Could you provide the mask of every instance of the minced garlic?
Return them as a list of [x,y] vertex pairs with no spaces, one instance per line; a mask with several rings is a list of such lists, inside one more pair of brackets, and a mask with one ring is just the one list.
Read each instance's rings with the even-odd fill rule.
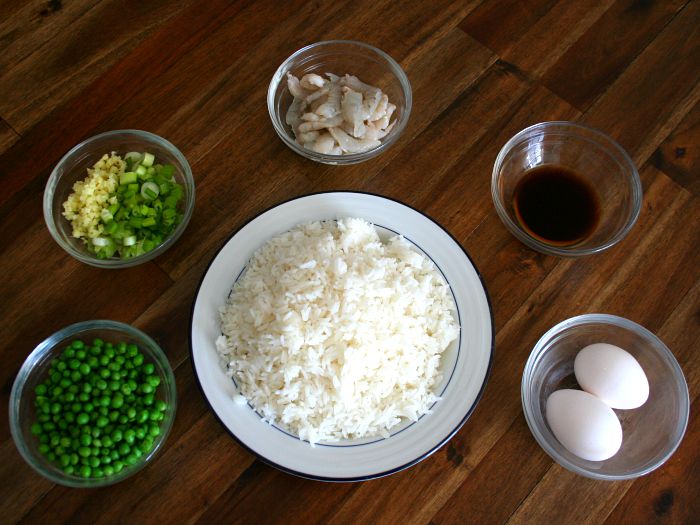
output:
[[126,164],[121,157],[112,152],[111,154],[106,154],[91,168],[87,169],[88,175],[85,179],[78,181],[73,185],[73,191],[63,204],[65,218],[71,222],[73,237],[79,238],[83,237],[92,238],[99,237],[104,230],[100,220],[102,210],[113,204],[117,203],[116,192],[119,182],[119,175],[125,171]]

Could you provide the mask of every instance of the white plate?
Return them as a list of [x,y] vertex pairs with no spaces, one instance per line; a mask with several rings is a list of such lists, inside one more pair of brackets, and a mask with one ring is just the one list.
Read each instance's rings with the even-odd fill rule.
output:
[[[464,250],[441,226],[421,213],[401,203],[377,195],[349,192],[329,192],[303,196],[277,205],[254,218],[233,234],[212,260],[199,285],[192,311],[190,342],[194,370],[203,393],[217,417],[237,441],[265,462],[284,471],[308,478],[330,481],[359,481],[388,475],[408,467],[429,456],[449,440],[470,416],[483,392],[491,366],[493,351],[493,324],[489,299],[479,273]],[[437,389],[443,398],[433,406],[432,412],[415,421],[393,429],[389,438],[319,444],[313,447],[281,429],[261,421],[260,416],[248,405],[237,405],[231,400],[236,391],[234,383],[226,374],[215,348],[215,340],[220,334],[218,309],[225,303],[231,287],[254,252],[269,239],[303,222],[343,218],[359,217],[376,224],[382,237],[397,231],[433,260],[451,287],[461,327],[460,337],[443,354],[443,382]]]

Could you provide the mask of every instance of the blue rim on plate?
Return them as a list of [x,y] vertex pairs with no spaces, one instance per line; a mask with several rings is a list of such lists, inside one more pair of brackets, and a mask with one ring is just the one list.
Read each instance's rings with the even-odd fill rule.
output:
[[[454,436],[469,418],[483,395],[493,364],[495,337],[493,311],[490,298],[482,277],[471,257],[453,236],[435,220],[415,208],[395,199],[367,192],[353,191],[325,191],[311,193],[291,198],[276,204],[256,214],[245,222],[229,235],[212,257],[198,284],[191,309],[189,339],[191,363],[198,387],[215,416],[226,430],[242,447],[265,463],[284,472],[307,479],[335,482],[346,482],[361,481],[383,477],[401,471],[414,465],[432,454],[439,449]],[[323,195],[333,196],[339,194],[362,196],[383,199],[407,208],[427,219],[445,233],[460,250],[471,264],[483,292],[488,310],[488,317],[490,324],[490,347],[488,351],[488,360],[482,382],[471,405],[458,423],[448,432],[441,436],[438,442],[414,458],[395,467],[359,476],[326,476],[309,473],[283,465],[276,461],[271,460],[252,448],[230,429],[218,413],[205,391],[195,361],[193,336],[196,306],[202,286],[212,266],[222,251],[235,236],[249,224],[272,210],[300,199]],[[420,246],[408,238],[409,242],[431,258]],[[386,226],[377,225],[381,228],[394,231]],[[300,441],[293,435],[295,442]],[[378,440],[387,441],[392,438]],[[350,448],[347,446],[335,448]]]

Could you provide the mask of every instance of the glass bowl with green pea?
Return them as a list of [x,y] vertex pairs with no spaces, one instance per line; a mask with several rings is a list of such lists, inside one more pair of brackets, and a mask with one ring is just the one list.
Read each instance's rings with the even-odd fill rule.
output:
[[38,473],[58,484],[74,487],[97,487],[116,483],[134,474],[151,461],[162,447],[173,424],[177,402],[174,376],[166,356],[152,338],[132,326],[110,320],[92,320],[71,325],[53,334],[38,345],[22,365],[12,387],[9,410],[10,428],[14,441],[22,456]]
[[[143,130],[113,130],[88,138],[67,152],[52,170],[46,185],[43,198],[43,215],[51,236],[69,255],[82,262],[97,267],[118,269],[137,265],[157,257],[175,243],[185,230],[194,210],[195,196],[194,178],[188,162],[178,148],[162,137]],[[105,181],[95,186],[86,182],[95,171]],[[84,193],[76,191],[76,183],[84,185]],[[68,212],[79,218],[77,223],[67,217]],[[97,163],[103,161],[103,167],[96,171]],[[107,174],[114,168],[114,175]]]

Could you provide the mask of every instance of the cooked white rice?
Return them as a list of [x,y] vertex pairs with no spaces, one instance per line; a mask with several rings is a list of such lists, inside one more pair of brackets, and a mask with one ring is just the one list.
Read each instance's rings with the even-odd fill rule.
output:
[[270,423],[279,424],[309,443],[385,435],[404,418],[416,421],[438,399],[433,388],[441,381],[440,356],[460,330],[452,315],[455,307],[448,287],[433,263],[399,235],[382,244],[373,225],[361,219],[305,223],[270,240],[253,255],[243,275],[236,281],[227,304],[221,308],[222,335],[216,344],[242,394]]

